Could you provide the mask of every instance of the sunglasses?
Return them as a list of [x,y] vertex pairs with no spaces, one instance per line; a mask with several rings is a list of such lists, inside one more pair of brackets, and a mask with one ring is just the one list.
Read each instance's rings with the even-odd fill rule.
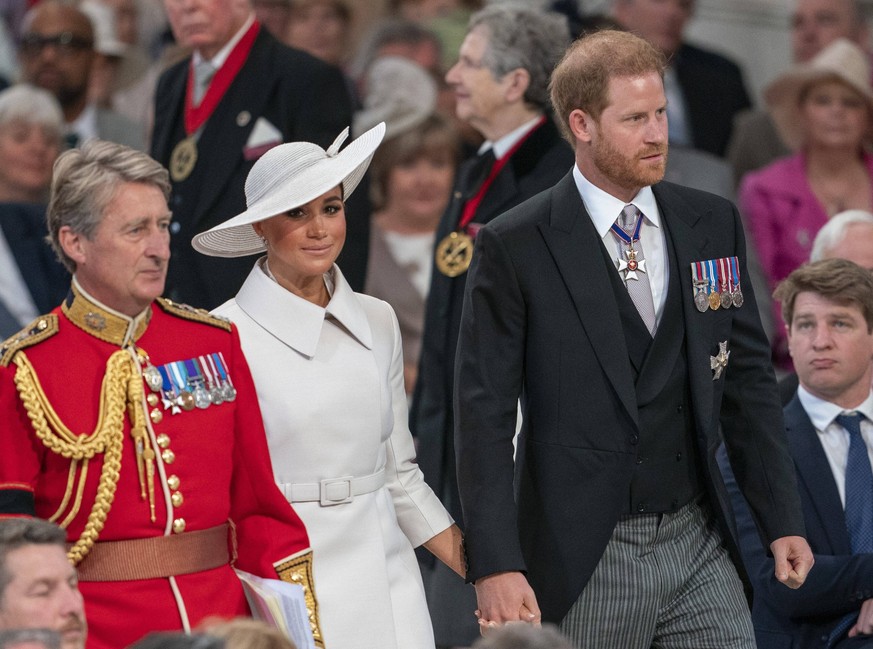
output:
[[20,52],[26,56],[35,56],[39,54],[48,46],[53,46],[60,55],[69,56],[93,48],[93,40],[77,36],[70,32],[62,32],[54,35],[45,35],[33,33],[24,34],[20,41]]

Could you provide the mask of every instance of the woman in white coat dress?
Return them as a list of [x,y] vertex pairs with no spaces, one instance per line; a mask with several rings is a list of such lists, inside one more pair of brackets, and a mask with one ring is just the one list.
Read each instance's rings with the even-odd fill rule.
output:
[[400,334],[396,318],[388,303],[352,291],[335,262],[345,239],[344,201],[358,184],[385,132],[381,123],[338,152],[347,131],[326,151],[309,142],[276,145],[255,163],[246,181],[247,211],[194,238],[194,247],[205,254],[232,257],[264,251],[236,297],[214,311],[236,323],[258,392],[277,482],[307,527],[313,550],[314,583],[322,632],[326,649],[433,649],[433,636],[414,548],[422,544],[461,575],[464,565],[460,531],[426,483],[414,460],[413,442],[408,429]]

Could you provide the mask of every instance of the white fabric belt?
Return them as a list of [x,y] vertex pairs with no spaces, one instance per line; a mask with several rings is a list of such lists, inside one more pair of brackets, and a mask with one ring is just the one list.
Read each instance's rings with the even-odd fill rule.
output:
[[385,485],[385,470],[381,469],[377,472],[368,476],[358,477],[349,476],[322,480],[317,483],[300,483],[296,484],[280,483],[278,485],[290,503],[301,502],[319,502],[321,506],[331,506],[350,502],[357,496],[373,492]]

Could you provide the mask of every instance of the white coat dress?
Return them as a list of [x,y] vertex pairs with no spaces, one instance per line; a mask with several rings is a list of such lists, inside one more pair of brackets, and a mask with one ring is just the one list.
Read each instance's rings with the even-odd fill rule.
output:
[[342,481],[319,487],[322,480],[371,476],[384,470],[385,485],[341,503],[292,502],[306,526],[313,551],[314,582],[325,649],[434,649],[433,634],[414,548],[449,527],[453,521],[426,483],[414,459],[413,441],[408,428],[399,327],[391,306],[380,300],[353,292],[336,265],[325,277],[332,298],[325,309],[286,291],[262,270],[263,259],[256,264],[236,297],[214,311],[237,324],[244,352],[252,372],[265,425],[276,481],[289,499],[308,489],[317,498],[344,500],[350,484]]

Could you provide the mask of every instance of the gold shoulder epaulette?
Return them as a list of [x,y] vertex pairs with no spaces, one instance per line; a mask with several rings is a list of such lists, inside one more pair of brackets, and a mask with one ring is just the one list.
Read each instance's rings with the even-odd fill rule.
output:
[[225,330],[231,332],[231,323],[229,319],[219,316],[214,315],[205,309],[192,307],[186,304],[181,304],[165,298],[158,298],[157,302],[163,310],[179,317],[217,327]]
[[56,314],[48,314],[39,317],[17,333],[0,343],[0,366],[7,366],[18,351],[34,345],[58,333],[59,329],[59,322]]

